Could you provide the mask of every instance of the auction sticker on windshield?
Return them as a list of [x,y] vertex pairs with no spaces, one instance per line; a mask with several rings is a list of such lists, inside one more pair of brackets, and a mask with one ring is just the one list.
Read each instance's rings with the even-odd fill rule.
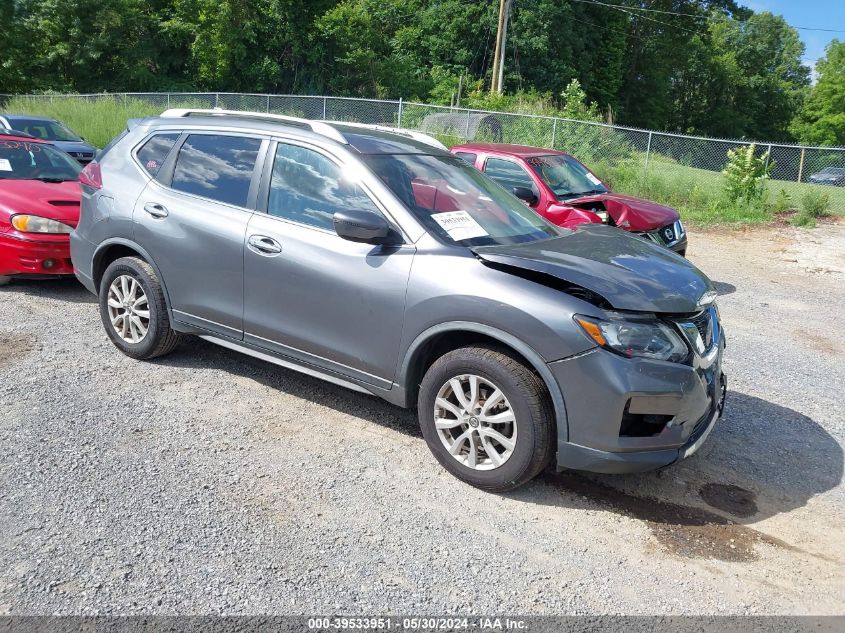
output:
[[598,178],[591,173],[587,172],[585,175],[588,180],[595,185],[600,185],[603,183]]
[[7,159],[0,159],[0,171],[9,171],[9,172],[13,171],[9,160]]
[[488,232],[480,225],[465,211],[454,211],[438,213],[431,216],[448,234],[453,240],[458,241],[480,237],[488,236]]

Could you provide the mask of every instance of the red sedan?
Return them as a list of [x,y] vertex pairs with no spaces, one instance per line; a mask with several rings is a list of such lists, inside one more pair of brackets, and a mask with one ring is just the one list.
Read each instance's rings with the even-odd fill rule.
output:
[[639,234],[684,256],[688,245],[686,233],[677,211],[653,202],[615,193],[592,172],[571,155],[559,151],[520,145],[472,143],[453,147],[450,151],[470,163],[513,193],[545,218],[557,225],[569,228],[586,223],[605,223]]
[[81,196],[78,181],[81,165],[64,152],[43,141],[12,131],[0,132],[0,285],[8,283],[12,277],[73,275],[69,249],[69,234],[78,222]]

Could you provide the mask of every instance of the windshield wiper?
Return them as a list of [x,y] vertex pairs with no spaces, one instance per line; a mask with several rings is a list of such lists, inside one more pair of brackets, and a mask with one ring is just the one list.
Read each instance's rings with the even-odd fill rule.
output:
[[70,178],[56,177],[38,177],[34,179],[46,183],[60,183],[71,180]]

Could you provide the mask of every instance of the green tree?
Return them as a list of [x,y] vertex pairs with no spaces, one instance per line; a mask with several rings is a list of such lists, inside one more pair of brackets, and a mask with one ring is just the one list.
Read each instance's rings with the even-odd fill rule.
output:
[[845,145],[845,43],[835,39],[827,46],[825,56],[817,62],[816,69],[818,76],[817,80],[792,126],[793,132],[803,143],[825,145]]

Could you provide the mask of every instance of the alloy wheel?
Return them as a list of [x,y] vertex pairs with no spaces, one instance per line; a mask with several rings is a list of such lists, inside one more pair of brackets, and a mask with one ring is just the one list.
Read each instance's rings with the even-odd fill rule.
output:
[[502,391],[488,379],[472,374],[462,374],[452,378],[441,387],[435,400],[434,413],[435,425],[439,438],[449,453],[460,463],[475,470],[491,470],[502,466],[512,455],[517,439],[517,423],[513,409]]
[[149,330],[150,314],[147,296],[141,284],[133,277],[129,275],[120,275],[114,279],[109,288],[107,301],[108,305],[108,313],[112,326],[119,337],[126,342],[136,344],[142,341],[146,336]]

